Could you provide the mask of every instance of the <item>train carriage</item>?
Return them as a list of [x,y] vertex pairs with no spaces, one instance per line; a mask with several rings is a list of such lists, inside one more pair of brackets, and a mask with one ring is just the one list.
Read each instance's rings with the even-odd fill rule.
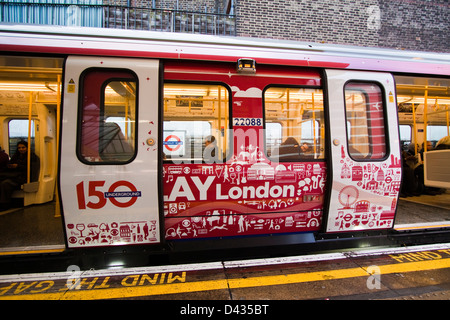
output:
[[[18,140],[25,139],[39,159],[38,175],[27,180],[14,194],[30,211],[52,210],[62,229],[54,232],[63,234],[63,249],[138,245],[162,247],[183,240],[198,240],[194,245],[233,238],[238,247],[253,239],[298,235],[297,240],[313,242],[315,236],[378,230],[393,230],[395,222],[403,170],[401,142],[417,144],[427,140],[427,119],[417,120],[425,124],[417,129],[415,112],[420,109],[431,119],[433,113],[441,115],[433,123],[439,126],[436,139],[448,135],[448,117],[450,60],[448,54],[437,54],[217,37],[106,30],[83,28],[55,28],[1,25],[0,32],[2,147],[11,155]],[[438,174],[448,169],[448,152],[443,150],[436,172],[429,173],[427,183],[446,189],[449,179]],[[24,217],[14,222],[47,235],[53,232]],[[4,247],[36,247],[43,244],[33,239],[31,243],[5,242]],[[11,216],[18,212],[11,210],[6,213]]]

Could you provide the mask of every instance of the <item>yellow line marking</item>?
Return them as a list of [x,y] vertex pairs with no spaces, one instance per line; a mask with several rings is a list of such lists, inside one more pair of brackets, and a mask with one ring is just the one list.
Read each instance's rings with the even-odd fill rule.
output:
[[402,227],[396,228],[394,227],[395,230],[402,230],[419,229],[426,229],[437,228],[450,227],[450,224],[443,224],[441,225],[422,225],[414,226]]
[[84,300],[107,299],[128,298],[133,297],[161,295],[192,292],[217,290],[224,289],[228,289],[227,279],[223,279],[221,280],[216,280],[192,282],[163,285],[124,287],[108,289],[80,290],[66,290],[53,293],[17,295],[5,296],[1,296],[0,300]]
[[[340,279],[369,276],[368,267],[342,269],[316,272],[296,274],[292,274],[260,277],[241,279],[230,279],[230,289],[259,286],[280,285],[307,282]],[[380,269],[380,275],[386,274],[402,272],[422,271],[426,270],[448,268],[450,267],[450,259],[442,259],[438,260],[434,260],[396,264],[376,266]]]
[[[308,282],[371,276],[367,271],[368,267],[356,267],[358,268],[341,269],[315,272],[246,278],[213,280],[157,285],[113,288],[109,289],[77,290],[68,290],[52,293],[32,294],[1,296],[0,300],[83,300],[127,298],[192,292],[244,288],[263,286],[282,285]],[[377,266],[380,270],[380,275],[386,274],[430,270],[437,269],[450,268],[450,258],[415,262],[393,264]]]
[[24,250],[12,251],[8,251],[0,252],[0,256],[6,255],[10,255],[29,254],[48,253],[53,253],[64,252],[65,250],[65,248],[60,248],[62,249],[50,249],[32,250]]

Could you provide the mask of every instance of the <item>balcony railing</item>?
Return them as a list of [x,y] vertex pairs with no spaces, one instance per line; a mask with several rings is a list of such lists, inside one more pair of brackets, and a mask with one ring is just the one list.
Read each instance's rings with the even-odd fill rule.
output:
[[202,12],[196,12],[138,7],[104,5],[101,0],[33,0],[34,2],[8,0],[10,1],[0,0],[0,22],[26,24],[36,24],[112,28],[157,31],[236,36],[236,20],[234,15]]

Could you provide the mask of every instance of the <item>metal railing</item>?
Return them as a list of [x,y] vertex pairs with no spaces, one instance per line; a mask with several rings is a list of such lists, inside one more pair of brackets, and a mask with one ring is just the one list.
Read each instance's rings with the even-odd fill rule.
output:
[[105,6],[104,26],[108,28],[115,28],[162,31],[171,32],[193,33],[219,35],[227,35],[236,36],[235,15],[183,11],[162,9],[153,9],[132,7],[114,6]]
[[104,5],[101,0],[48,0],[31,2],[14,0],[0,0],[0,22],[26,24],[35,24],[94,27],[173,32],[236,36],[236,20],[235,15],[203,12],[196,12],[176,10],[110,5]]

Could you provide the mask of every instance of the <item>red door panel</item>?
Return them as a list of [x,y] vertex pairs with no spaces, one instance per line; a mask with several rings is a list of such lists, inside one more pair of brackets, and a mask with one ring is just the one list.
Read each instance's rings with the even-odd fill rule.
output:
[[265,120],[263,97],[265,89],[272,86],[309,87],[320,88],[321,80],[319,73],[302,69],[258,66],[255,74],[246,75],[237,73],[235,64],[197,63],[184,64],[176,63],[165,63],[164,81],[172,83],[219,83],[230,91],[231,138],[233,142],[229,153],[224,162],[208,164],[204,163],[164,163],[164,206],[166,239],[177,239],[295,232],[315,231],[320,229],[323,205],[323,197],[326,175],[325,160],[317,160],[289,162],[278,162],[270,160],[265,149]]

